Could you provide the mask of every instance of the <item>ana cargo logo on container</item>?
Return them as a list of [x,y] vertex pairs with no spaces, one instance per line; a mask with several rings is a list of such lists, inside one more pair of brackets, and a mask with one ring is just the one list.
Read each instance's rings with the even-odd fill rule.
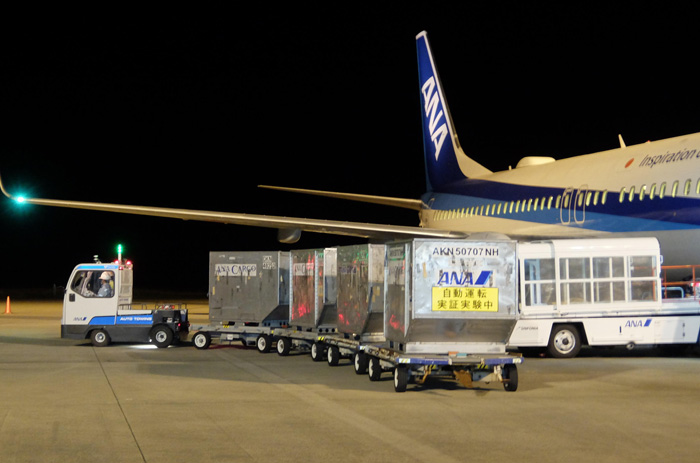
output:
[[215,269],[216,275],[219,277],[224,277],[247,276],[253,277],[257,276],[257,264],[216,264]]
[[475,274],[474,272],[467,272],[445,271],[441,270],[438,279],[437,285],[460,286],[483,286],[490,281],[493,271],[481,271],[478,275],[476,279],[473,278]]

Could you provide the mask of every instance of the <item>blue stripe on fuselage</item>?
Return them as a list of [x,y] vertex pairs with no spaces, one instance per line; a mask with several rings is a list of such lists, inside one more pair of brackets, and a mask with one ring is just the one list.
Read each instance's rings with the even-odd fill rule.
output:
[[[582,214],[582,208],[574,204],[571,209],[571,214],[569,226],[593,230],[613,232],[659,230],[691,229],[700,226],[700,200],[696,198],[666,196],[662,199],[657,198],[640,200],[637,193],[630,202],[627,195],[619,202],[619,191],[608,191],[606,203],[602,204],[600,200],[594,206],[591,201],[585,208],[585,220],[581,223],[576,223],[573,216],[574,212]],[[533,199],[554,197],[561,196],[566,192],[564,188],[538,187],[510,184],[474,179],[470,179],[452,185],[441,193],[428,193],[422,198],[433,210],[451,210]],[[509,213],[489,214],[490,217],[510,219],[545,224],[562,225],[559,208],[555,208],[553,203],[551,209],[523,211]],[[576,190],[572,191],[570,202],[576,199]]]

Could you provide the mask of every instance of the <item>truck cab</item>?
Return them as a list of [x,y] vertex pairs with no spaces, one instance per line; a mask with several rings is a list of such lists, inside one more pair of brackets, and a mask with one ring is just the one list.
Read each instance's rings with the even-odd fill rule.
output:
[[112,263],[103,263],[99,262],[80,264],[74,268],[65,291],[61,328],[61,338],[90,339],[93,345],[101,347],[108,345],[112,342],[152,342],[158,347],[166,347],[179,340],[183,340],[187,337],[189,323],[186,309],[180,309],[178,305],[165,304],[149,310],[143,304],[133,305],[133,267],[130,262],[123,263],[120,259]]

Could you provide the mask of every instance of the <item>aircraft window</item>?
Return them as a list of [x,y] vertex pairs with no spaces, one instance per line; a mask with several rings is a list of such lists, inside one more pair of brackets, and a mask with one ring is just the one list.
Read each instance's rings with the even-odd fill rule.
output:
[[698,179],[696,186],[696,192],[695,190],[696,195],[699,194],[700,194],[700,179]]
[[652,183],[651,189],[649,194],[649,198],[653,200],[656,192],[656,183],[654,183],[653,185]]
[[517,202],[516,200],[515,207],[515,213],[518,213],[519,212],[520,200],[518,200]]
[[560,207],[561,197],[559,194],[556,199],[555,206],[556,209],[559,209]]
[[665,194],[666,186],[666,182],[663,182],[661,185],[659,192],[659,198],[662,199],[664,198]]
[[691,187],[692,185],[692,181],[691,179],[687,179],[685,185],[684,191],[684,195],[687,196],[690,194]]
[[577,207],[579,207],[579,208],[583,206],[584,198],[585,194],[579,191],[577,194]]
[[489,214],[490,209],[490,205],[486,205],[485,207],[485,211],[484,215],[488,216]]
[[569,206],[570,195],[565,195],[563,199],[563,208],[568,210]]
[[554,198],[552,197],[554,196],[550,196],[548,200],[547,207],[547,209],[551,209],[552,203]]
[[677,179],[673,184],[671,196],[674,198],[675,198],[678,191],[679,182]]
[[504,204],[500,203],[498,205],[497,215],[500,215],[501,214],[501,210],[503,205]]
[[586,206],[588,206],[590,205],[593,194],[591,191],[588,191],[586,194],[586,203],[585,201]]
[[646,193],[647,186],[646,185],[642,185],[641,189],[640,187],[639,199],[640,201],[643,200]]
[[635,194],[635,186],[631,187],[629,194],[629,201],[632,202],[634,198]]
[[620,189],[619,202],[622,203],[626,194],[626,190],[625,187],[622,187],[621,191]]
[[508,213],[512,213],[513,212],[514,202],[515,201],[511,201],[509,205]]
[[594,193],[593,200],[593,205],[597,205],[599,199],[600,193],[601,192],[597,191]]
[[537,211],[539,202],[539,198],[535,198],[534,201],[531,198],[530,202],[532,202],[534,212],[535,211]]
[[605,205],[604,204],[606,203],[608,191],[604,189],[601,200],[601,204]]

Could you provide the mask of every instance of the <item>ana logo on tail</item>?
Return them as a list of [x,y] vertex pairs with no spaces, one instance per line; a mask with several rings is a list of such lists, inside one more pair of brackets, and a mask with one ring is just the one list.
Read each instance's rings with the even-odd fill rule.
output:
[[[444,113],[441,107],[440,101],[436,87],[436,83],[434,77],[430,76],[422,86],[422,91],[424,102],[425,115],[429,122],[428,127],[431,139],[435,148],[435,158],[437,162],[443,144],[448,134],[447,126],[444,120]],[[442,119],[442,123],[438,128],[437,125]]]

